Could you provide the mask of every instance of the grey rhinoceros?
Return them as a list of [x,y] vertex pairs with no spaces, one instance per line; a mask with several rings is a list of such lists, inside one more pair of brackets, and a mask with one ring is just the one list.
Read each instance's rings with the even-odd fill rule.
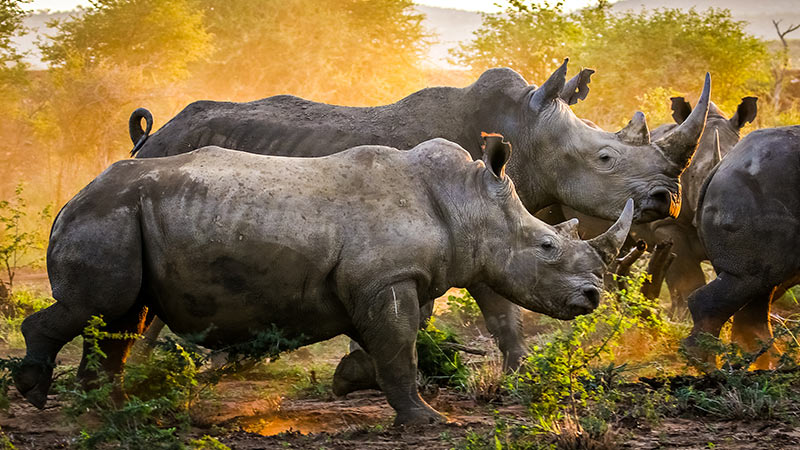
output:
[[[56,303],[22,322],[28,352],[14,380],[19,391],[38,408],[45,405],[56,355],[62,346],[79,334],[91,315],[103,315],[111,332],[140,332],[155,313],[178,334],[200,336],[200,345],[215,347],[246,341],[257,331],[277,327],[286,338],[304,345],[345,334],[360,343],[373,359],[379,383],[397,414],[397,424],[422,423],[443,418],[420,398],[416,384],[415,342],[421,306],[444,293],[449,287],[483,283],[522,307],[565,320],[592,311],[598,304],[604,267],[615,255],[633,219],[633,202],[628,201],[617,223],[602,237],[583,242],[534,218],[525,210],[505,169],[512,149],[497,137],[489,137],[482,161],[476,161],[460,146],[442,139],[427,140],[407,152],[380,146],[363,146],[323,158],[295,158],[264,156],[212,147],[169,158],[121,161],[112,165],[65,205],[54,222],[47,254],[48,271]],[[127,340],[102,341],[106,371],[119,373],[132,343]],[[85,354],[78,373],[86,377]]]
[[[757,97],[744,97],[730,120],[712,101],[709,105],[706,126],[697,149],[690,165],[680,176],[683,198],[682,207],[677,218],[670,217],[643,224],[634,225],[631,229],[631,237],[645,240],[651,249],[659,242],[670,241],[674,244],[671,250],[676,256],[666,272],[665,278],[670,291],[673,314],[686,311],[686,299],[690,293],[707,283],[700,263],[708,259],[693,223],[700,189],[705,179],[714,167],[730,150],[739,141],[741,128],[755,119],[757,112]],[[557,223],[573,217],[580,219],[579,231],[581,236],[590,237],[600,234],[610,225],[609,221],[587,216],[567,207],[555,206],[542,211],[536,216],[550,223]],[[674,124],[661,125],[650,133],[651,140],[661,139],[675,129],[688,118],[692,110],[691,105],[682,97],[671,97]]]
[[[771,301],[781,296],[786,289],[800,282],[800,192],[797,181],[800,176],[800,126],[755,130],[737,144],[708,177],[700,192],[696,219],[700,238],[717,275],[716,279],[692,293],[688,301],[694,324],[688,343],[691,347],[702,332],[718,336],[724,323],[733,315],[732,337],[750,351],[759,347],[757,340],[768,342],[772,335],[769,319]],[[769,354],[756,361],[760,368],[769,366]]]
[[[483,73],[475,83],[464,88],[438,87],[423,89],[393,104],[376,107],[348,107],[323,104],[285,95],[244,103],[200,101],[191,104],[150,137],[141,127],[141,117],[148,118],[148,131],[153,121],[149,113],[140,108],[131,115],[130,128],[136,156],[141,158],[165,156],[189,151],[204,145],[215,145],[265,154],[300,156],[319,156],[335,153],[356,145],[375,144],[408,149],[427,139],[441,137],[454,141],[466,149],[474,159],[481,159],[481,131],[493,131],[504,135],[515,147],[515,157],[508,165],[508,173],[515,181],[521,201],[530,212],[554,203],[565,204],[585,213],[611,220],[616,218],[628,198],[635,201],[634,221],[655,220],[678,212],[680,203],[678,177],[691,159],[705,124],[711,79],[707,76],[698,106],[674,132],[662,139],[644,143],[630,127],[614,133],[587,126],[567,105],[587,96],[591,70],[584,70],[566,83],[567,65],[566,61],[538,88],[510,69],[491,69]],[[515,368],[526,351],[522,332],[519,308],[484,284],[465,286],[475,298],[485,318],[486,325],[504,355],[504,367]]]

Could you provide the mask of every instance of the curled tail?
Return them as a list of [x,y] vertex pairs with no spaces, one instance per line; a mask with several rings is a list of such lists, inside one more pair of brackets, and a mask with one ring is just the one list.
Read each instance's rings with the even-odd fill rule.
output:
[[[153,118],[150,112],[144,108],[137,108],[131,115],[129,119],[129,133],[134,146],[131,152],[132,158],[140,150],[148,138],[153,124]],[[141,119],[144,118],[146,122],[146,128],[144,131],[141,126]]]

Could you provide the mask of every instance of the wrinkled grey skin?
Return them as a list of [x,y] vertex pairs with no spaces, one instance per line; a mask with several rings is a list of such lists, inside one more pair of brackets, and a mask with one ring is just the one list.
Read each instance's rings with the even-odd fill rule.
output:
[[[713,168],[739,141],[741,128],[754,120],[757,113],[757,97],[744,97],[730,120],[715,104],[710,103],[705,130],[690,165],[680,177],[684,200],[678,217],[661,219],[645,224],[634,225],[631,230],[631,237],[636,240],[644,239],[651,250],[658,242],[673,241],[672,251],[677,256],[667,270],[665,278],[670,291],[673,314],[685,312],[687,295],[706,283],[700,262],[708,259],[699,238],[694,223],[697,201],[702,184]],[[560,208],[556,206],[537,213],[537,217],[549,223],[557,223],[572,217],[578,218],[580,222],[580,236],[592,237],[602,233],[611,222],[581,214],[567,207]],[[692,110],[690,105],[681,97],[671,97],[673,114],[676,124],[667,124],[660,126],[651,132],[651,139],[656,140],[664,137],[686,120]]]
[[[111,332],[137,332],[156,313],[177,334],[203,336],[199,344],[213,348],[249,340],[254,332],[277,326],[286,339],[297,339],[304,345],[345,334],[359,342],[373,359],[380,385],[397,413],[396,424],[423,423],[444,418],[419,397],[416,385],[415,341],[421,305],[455,285],[486,284],[520,306],[566,320],[596,308],[606,262],[615,255],[632,221],[632,202],[627,205],[618,223],[601,239],[581,242],[534,218],[526,211],[504,171],[511,146],[488,140],[485,161],[475,161],[458,145],[436,138],[405,152],[382,146],[364,146],[324,158],[285,158],[256,155],[211,146],[172,158],[117,161],[63,207],[53,226],[46,262],[56,304],[25,319],[22,328],[28,350],[21,370],[14,375],[17,389],[40,409],[45,403],[55,357],[60,348],[80,333],[91,315],[103,315]],[[104,364],[109,373],[121,372],[131,341],[109,340],[100,344],[109,357]],[[86,375],[85,354],[80,370]]]
[[[566,83],[567,61],[540,87],[530,85],[517,73],[509,69],[491,69],[482,74],[476,82],[465,88],[438,87],[423,89],[391,105],[363,108],[328,105],[283,95],[247,103],[197,102],[191,104],[150,137],[141,129],[140,118],[150,116],[139,110],[131,116],[131,136],[137,157],[153,157],[182,153],[204,145],[216,145],[266,154],[300,156],[319,156],[334,153],[355,145],[376,144],[408,149],[428,138],[442,137],[458,143],[476,159],[481,159],[480,136],[483,131],[501,133],[514,146],[515,156],[507,169],[526,208],[533,212],[553,203],[565,204],[585,213],[611,220],[616,218],[628,198],[635,201],[634,221],[656,220],[678,212],[680,204],[678,177],[693,154],[704,125],[710,82],[707,78],[699,105],[675,133],[663,140],[644,143],[627,128],[615,134],[586,125],[567,106],[587,96],[590,70],[585,70]],[[505,368],[515,368],[526,352],[522,333],[519,309],[486,285],[466,286],[474,296],[503,355]]]
[[[800,192],[797,188],[800,171],[800,126],[755,130],[738,143],[714,170],[700,192],[697,220],[700,238],[717,275],[716,279],[692,293],[689,298],[689,306],[694,324],[688,343],[693,345],[700,332],[718,336],[722,325],[733,315],[732,337],[750,351],[760,347],[755,340],[768,341],[772,334],[769,319],[771,301],[781,296],[785,290],[800,281]],[[761,369],[769,366],[769,354],[756,362]]]

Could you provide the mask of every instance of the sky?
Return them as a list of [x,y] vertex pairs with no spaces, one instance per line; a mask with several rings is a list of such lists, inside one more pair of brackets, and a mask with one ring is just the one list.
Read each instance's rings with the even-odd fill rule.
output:
[[[427,5],[440,7],[493,12],[499,9],[494,5],[498,0],[416,0],[416,3]],[[54,11],[60,11],[71,10],[79,5],[88,6],[89,0],[35,0],[26,6],[31,10],[48,9]],[[576,9],[594,3],[596,0],[565,0],[565,9]]]

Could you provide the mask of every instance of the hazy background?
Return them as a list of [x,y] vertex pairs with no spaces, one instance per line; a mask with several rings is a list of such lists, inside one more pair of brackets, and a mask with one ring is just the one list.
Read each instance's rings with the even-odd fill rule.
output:
[[202,99],[246,101],[287,93],[323,102],[352,105],[375,105],[393,102],[417,90],[434,85],[467,86],[486,68],[508,66],[520,72],[529,82],[540,84],[566,56],[571,58],[569,77],[585,66],[596,69],[588,99],[575,107],[576,113],[612,130],[622,126],[637,109],[646,112],[651,128],[670,121],[669,96],[685,95],[694,103],[706,71],[713,73],[713,100],[730,116],[743,95],[759,96],[759,119],[747,129],[800,123],[799,30],[786,35],[786,46],[780,41],[772,20],[778,20],[781,31],[800,21],[796,0],[747,1],[741,0],[624,0],[616,2],[568,1],[562,7],[526,1],[495,1],[325,0],[117,0],[19,2],[0,0],[0,124],[0,200],[13,198],[16,187],[22,183],[31,225],[46,231],[49,220],[34,223],[34,213],[49,204],[56,210],[109,164],[127,156],[131,146],[126,119],[140,105],[153,111],[156,130],[191,101]]

